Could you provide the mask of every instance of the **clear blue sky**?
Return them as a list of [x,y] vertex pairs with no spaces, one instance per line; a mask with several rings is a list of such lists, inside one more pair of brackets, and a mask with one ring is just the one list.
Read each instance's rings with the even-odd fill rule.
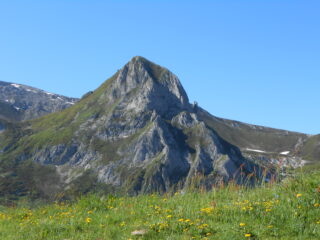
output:
[[135,55],[140,55],[168,68],[179,77],[187,92],[191,101],[197,100],[200,105],[214,115],[251,123],[313,134],[320,133],[320,1],[271,0],[216,0],[207,1],[137,0],[91,1],[71,0],[11,1],[0,0],[0,80],[21,83],[69,96],[79,97],[88,91],[96,88]]

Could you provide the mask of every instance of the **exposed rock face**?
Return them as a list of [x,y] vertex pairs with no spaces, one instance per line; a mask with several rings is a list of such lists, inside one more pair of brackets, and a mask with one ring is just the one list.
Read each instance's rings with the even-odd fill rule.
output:
[[62,110],[73,105],[78,99],[70,98],[55,94],[47,92],[31,87],[19,84],[11,83],[0,81],[0,117],[9,120],[19,121],[33,119],[44,115],[50,113]]
[[[234,180],[241,183],[251,176],[250,181],[261,178],[265,166],[276,164],[285,157],[292,166],[301,160],[297,155],[284,153],[291,150],[305,140],[306,135],[279,131],[267,131],[267,128],[256,129],[251,125],[246,129],[244,124],[216,118],[199,108],[189,104],[188,97],[177,77],[169,71],[141,57],[135,57],[111,78],[93,92],[84,96],[78,103],[62,112],[57,113],[32,121],[26,126],[20,126],[21,130],[9,130],[0,135],[0,162],[13,158],[20,161],[29,161],[46,166],[55,166],[61,188],[68,189],[88,171],[94,173],[98,181],[119,190],[133,194],[156,191],[162,192],[187,188],[191,185],[202,185],[208,188],[220,181]],[[268,142],[278,138],[280,145],[278,154],[266,155],[264,151],[254,152],[247,150],[255,144],[268,147]],[[257,137],[262,134],[266,134],[259,142]],[[24,138],[17,137],[18,132]]]
[[167,70],[148,61],[140,57],[135,57],[127,64],[122,68],[113,84],[110,87],[107,92],[108,94],[101,96],[103,102],[105,97],[110,104],[120,100],[120,110],[124,112],[131,111],[138,113],[140,112],[153,111],[162,116],[171,117],[182,110],[186,110],[190,108],[188,98],[177,77]]

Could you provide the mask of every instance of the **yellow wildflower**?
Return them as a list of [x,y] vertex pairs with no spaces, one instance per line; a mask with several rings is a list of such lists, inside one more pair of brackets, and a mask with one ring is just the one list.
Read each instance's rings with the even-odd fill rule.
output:
[[302,196],[302,194],[301,194],[300,193],[295,196],[298,198]]
[[245,237],[251,237],[251,235],[252,234],[249,233],[245,234]]
[[199,225],[198,228],[199,229],[203,229],[208,227],[208,224],[201,224],[203,225]]
[[202,213],[211,214],[214,210],[214,208],[213,207],[209,207],[207,208],[203,208],[200,210]]
[[239,226],[241,227],[243,227],[247,224],[243,223],[240,223]]
[[92,219],[88,217],[87,219],[86,217],[86,222],[89,223],[90,223]]

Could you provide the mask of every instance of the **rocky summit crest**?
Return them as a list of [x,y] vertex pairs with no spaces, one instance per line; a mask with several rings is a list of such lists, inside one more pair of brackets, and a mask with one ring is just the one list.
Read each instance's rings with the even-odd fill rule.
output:
[[107,95],[101,97],[107,97],[110,102],[124,101],[127,106],[125,110],[129,111],[134,110],[135,112],[144,111],[155,111],[161,115],[173,116],[178,111],[189,109],[189,101],[187,95],[178,78],[167,69],[153,63],[142,57],[134,57],[131,61],[126,64],[116,75],[115,79],[111,84],[110,88],[107,89],[108,93]]

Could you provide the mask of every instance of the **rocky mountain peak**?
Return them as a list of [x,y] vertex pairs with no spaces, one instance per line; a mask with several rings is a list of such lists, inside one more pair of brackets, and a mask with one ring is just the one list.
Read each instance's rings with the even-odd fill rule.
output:
[[133,110],[137,112],[146,111],[155,111],[161,115],[163,114],[172,116],[178,111],[185,110],[190,108],[188,97],[179,80],[176,76],[167,69],[160,66],[142,57],[137,56],[131,59],[118,73],[111,86],[111,89],[107,89],[108,93],[106,96],[111,102],[116,102],[120,100],[127,105],[127,110]]
[[[0,118],[0,176],[13,187],[8,194],[21,191],[15,187],[23,182],[24,191],[36,188],[38,192],[47,196],[55,196],[59,191],[84,192],[101,184],[105,191],[116,191],[132,194],[151,192],[160,192],[181,190],[190,187],[203,186],[209,189],[223,181],[235,181],[239,183],[245,183],[271,179],[272,165],[300,166],[303,162],[300,153],[314,159],[319,159],[319,136],[308,138],[304,135],[246,124],[214,117],[199,107],[195,110],[189,103],[187,95],[177,77],[168,70],[141,57],[135,57],[94,92],[87,94],[70,108],[28,122],[10,124]],[[20,97],[37,90],[11,83],[4,84],[2,93],[17,92]],[[50,96],[49,101],[54,102],[62,96],[55,96],[45,92],[36,95]],[[36,184],[33,179],[41,179]],[[46,186],[54,186],[54,191]],[[0,104],[0,110],[6,108]],[[40,169],[35,172],[28,169]],[[32,164],[29,168],[25,163]],[[85,190],[82,186],[89,186]],[[312,153],[309,149],[315,149]]]

